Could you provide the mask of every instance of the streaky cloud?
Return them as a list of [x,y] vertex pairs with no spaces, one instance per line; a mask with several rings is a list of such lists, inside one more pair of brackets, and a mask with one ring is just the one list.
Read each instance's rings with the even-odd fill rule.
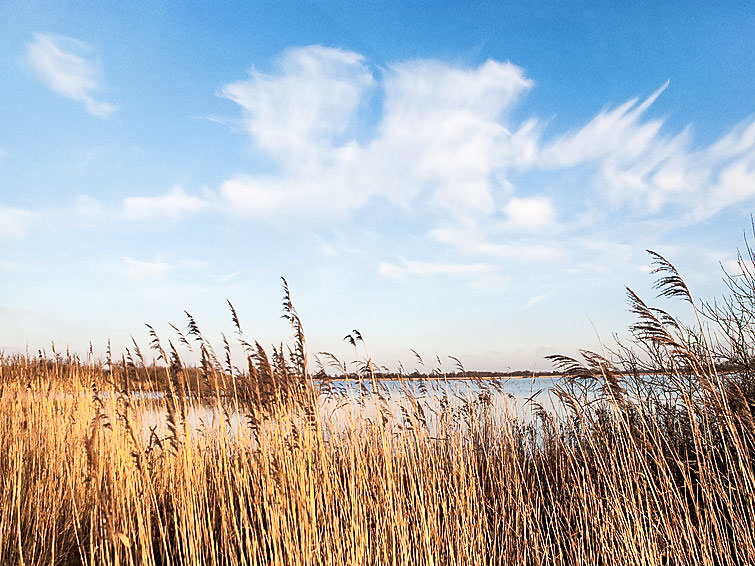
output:
[[[613,108],[604,108],[585,124],[569,131],[546,136],[542,121],[535,116],[514,123],[511,112],[534,83],[520,66],[489,60],[477,66],[461,66],[428,59],[395,62],[373,73],[362,54],[315,45],[283,51],[272,74],[251,70],[248,78],[225,85],[220,93],[241,106],[245,128],[253,143],[273,160],[278,172],[269,174],[240,173],[221,182],[219,194],[229,213],[264,218],[285,216],[346,218],[380,198],[400,207],[421,211],[438,221],[438,234],[450,226],[473,225],[481,234],[473,246],[467,238],[443,238],[450,244],[501,257],[528,256],[518,250],[527,248],[505,236],[507,229],[536,233],[553,228],[559,216],[595,217],[595,212],[622,209],[648,219],[669,208],[691,223],[754,197],[755,121],[750,118],[704,148],[695,147],[690,127],[676,133],[666,133],[665,118],[646,118],[647,111],[669,87],[669,80],[644,99],[634,97]],[[580,176],[580,183],[594,195],[589,200],[571,202],[554,187],[540,193],[532,186],[511,182],[517,172],[543,173],[558,171]],[[358,136],[353,126],[376,89],[382,89],[384,95],[371,140]],[[536,257],[548,256],[549,243],[539,247]]]
[[27,55],[29,61],[44,83],[53,91],[69,99],[83,103],[87,111],[92,115],[103,118],[107,117],[119,108],[115,104],[99,100],[93,95],[102,89],[102,74],[99,62],[92,57],[92,50],[86,43],[73,38],[45,33],[37,33],[28,48]]
[[220,93],[241,106],[249,135],[256,146],[271,155],[281,171],[276,175],[239,174],[222,183],[220,193],[234,213],[260,217],[302,215],[345,215],[365,206],[373,198],[383,198],[403,207],[425,196],[428,204],[449,213],[489,213],[495,210],[496,173],[504,163],[518,159],[508,154],[519,149],[509,141],[516,137],[503,121],[519,96],[533,85],[519,66],[490,60],[475,68],[461,68],[430,60],[413,60],[387,67],[379,78],[385,98],[373,139],[361,143],[350,128],[376,81],[361,55],[346,51],[313,46],[287,50],[281,57],[277,74],[263,74],[253,69],[248,79],[227,84]]
[[34,221],[35,217],[34,213],[24,209],[14,207],[10,207],[0,204],[0,241],[14,239],[18,239],[26,236]]
[[118,219],[128,221],[143,221],[164,218],[176,220],[185,218],[214,207],[213,201],[208,198],[188,194],[181,186],[176,186],[164,194],[153,196],[131,196],[123,198],[119,206],[111,207],[105,206],[96,199],[86,195],[79,196],[77,202],[77,212],[84,217]]

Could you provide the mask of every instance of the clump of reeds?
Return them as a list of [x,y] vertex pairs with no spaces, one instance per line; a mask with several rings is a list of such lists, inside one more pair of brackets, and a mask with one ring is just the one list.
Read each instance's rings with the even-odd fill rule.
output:
[[[266,350],[244,336],[237,313],[229,302],[237,340],[246,358],[241,369],[233,364],[229,339],[218,356],[188,312],[186,331],[174,327],[177,338],[164,343],[150,326],[155,361],[149,363],[136,343],[116,361],[81,360],[72,354],[0,357],[0,560],[2,564],[444,565],[515,564],[749,564],[755,555],[754,439],[752,362],[755,345],[755,272],[752,254],[740,259],[743,275],[729,277],[732,295],[723,302],[697,306],[679,274],[666,259],[654,253],[661,296],[680,297],[689,304],[694,325],[689,327],[630,292],[630,307],[638,318],[632,330],[635,342],[601,354],[585,351],[580,359],[552,356],[566,377],[556,392],[564,412],[556,414],[536,405],[534,422],[500,412],[490,403],[491,385],[459,403],[424,382],[406,390],[397,415],[367,353],[356,367],[357,394],[342,391],[321,372],[319,386],[310,375],[303,329],[284,281],[284,315],[292,325],[293,343]],[[195,366],[183,362],[179,349],[190,349],[200,361]],[[342,374],[350,375],[347,365],[324,353]],[[361,334],[349,333],[355,349]]]

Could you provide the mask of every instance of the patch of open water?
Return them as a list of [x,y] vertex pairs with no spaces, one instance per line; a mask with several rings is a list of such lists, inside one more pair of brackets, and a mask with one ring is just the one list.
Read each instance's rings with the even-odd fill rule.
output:
[[[315,382],[321,391],[318,397],[318,414],[327,431],[336,431],[355,421],[382,419],[397,426],[414,418],[421,419],[432,435],[438,430],[440,419],[451,416],[458,419],[461,427],[465,416],[476,410],[479,414],[486,411],[498,418],[515,418],[523,422],[531,422],[534,417],[534,408],[530,401],[535,401],[550,411],[559,412],[559,402],[549,392],[562,378],[542,377],[538,378],[489,378],[482,380],[444,379],[412,380],[376,380],[374,392],[372,380],[336,379]],[[194,402],[189,404],[185,417],[189,428],[209,435],[223,427],[233,434],[248,422],[246,414],[230,410],[223,412],[211,403]],[[167,435],[167,414],[161,402],[164,395],[160,393],[141,393],[134,396],[145,402],[138,412],[138,423],[146,438],[154,432],[161,438]]]

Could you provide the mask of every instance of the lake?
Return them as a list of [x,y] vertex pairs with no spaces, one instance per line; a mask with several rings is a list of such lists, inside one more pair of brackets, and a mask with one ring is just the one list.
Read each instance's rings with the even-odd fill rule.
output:
[[[371,380],[333,379],[314,382],[320,391],[318,398],[318,413],[325,429],[336,432],[350,422],[382,419],[393,426],[404,426],[414,418],[423,421],[432,435],[437,430],[441,419],[450,416],[458,420],[457,425],[464,426],[465,415],[484,412],[495,418],[515,418],[521,422],[531,422],[534,417],[534,400],[547,410],[557,414],[560,404],[548,391],[562,380],[557,377],[533,378],[488,378],[481,380],[452,379],[400,380],[377,380],[375,392]],[[248,421],[245,414],[231,410],[222,415],[214,405],[196,400],[189,404],[186,419],[191,429],[208,433],[229,425],[232,433]],[[137,396],[143,405],[137,422],[147,436],[154,430],[159,437],[167,435],[167,416],[164,408],[159,406],[162,393],[145,393]]]

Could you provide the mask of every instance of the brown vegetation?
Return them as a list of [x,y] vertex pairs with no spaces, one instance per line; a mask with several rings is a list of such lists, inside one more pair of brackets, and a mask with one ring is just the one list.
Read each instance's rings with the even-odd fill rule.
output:
[[[725,302],[696,306],[677,271],[657,254],[660,294],[688,301],[696,325],[689,327],[630,292],[631,308],[638,316],[632,348],[620,344],[613,353],[584,352],[581,360],[560,356],[551,358],[567,376],[556,393],[566,411],[558,416],[536,405],[536,422],[497,417],[485,394],[455,409],[439,396],[432,410],[413,396],[399,419],[389,415],[371,360],[365,359],[359,375],[368,385],[360,396],[343,398],[349,417],[336,427],[319,408],[318,394],[311,380],[302,328],[286,289],[283,311],[293,328],[293,346],[276,348],[269,357],[261,346],[246,341],[232,306],[232,317],[247,357],[243,371],[232,364],[228,342],[218,357],[190,316],[187,335],[178,330],[179,340],[199,353],[200,365],[186,369],[172,342],[165,349],[154,332],[152,346],[160,363],[146,364],[136,344],[116,363],[65,357],[9,356],[0,362],[0,564],[228,564],[271,565],[622,564],[750,564],[755,558],[755,431],[752,368],[755,280],[752,253],[741,260],[743,274],[728,277],[732,292]],[[209,407],[215,422],[192,421],[191,415]],[[379,408],[371,417],[363,408],[367,397]],[[147,421],[154,412],[164,415],[164,426]],[[168,394],[148,396],[139,392],[163,389]]]

